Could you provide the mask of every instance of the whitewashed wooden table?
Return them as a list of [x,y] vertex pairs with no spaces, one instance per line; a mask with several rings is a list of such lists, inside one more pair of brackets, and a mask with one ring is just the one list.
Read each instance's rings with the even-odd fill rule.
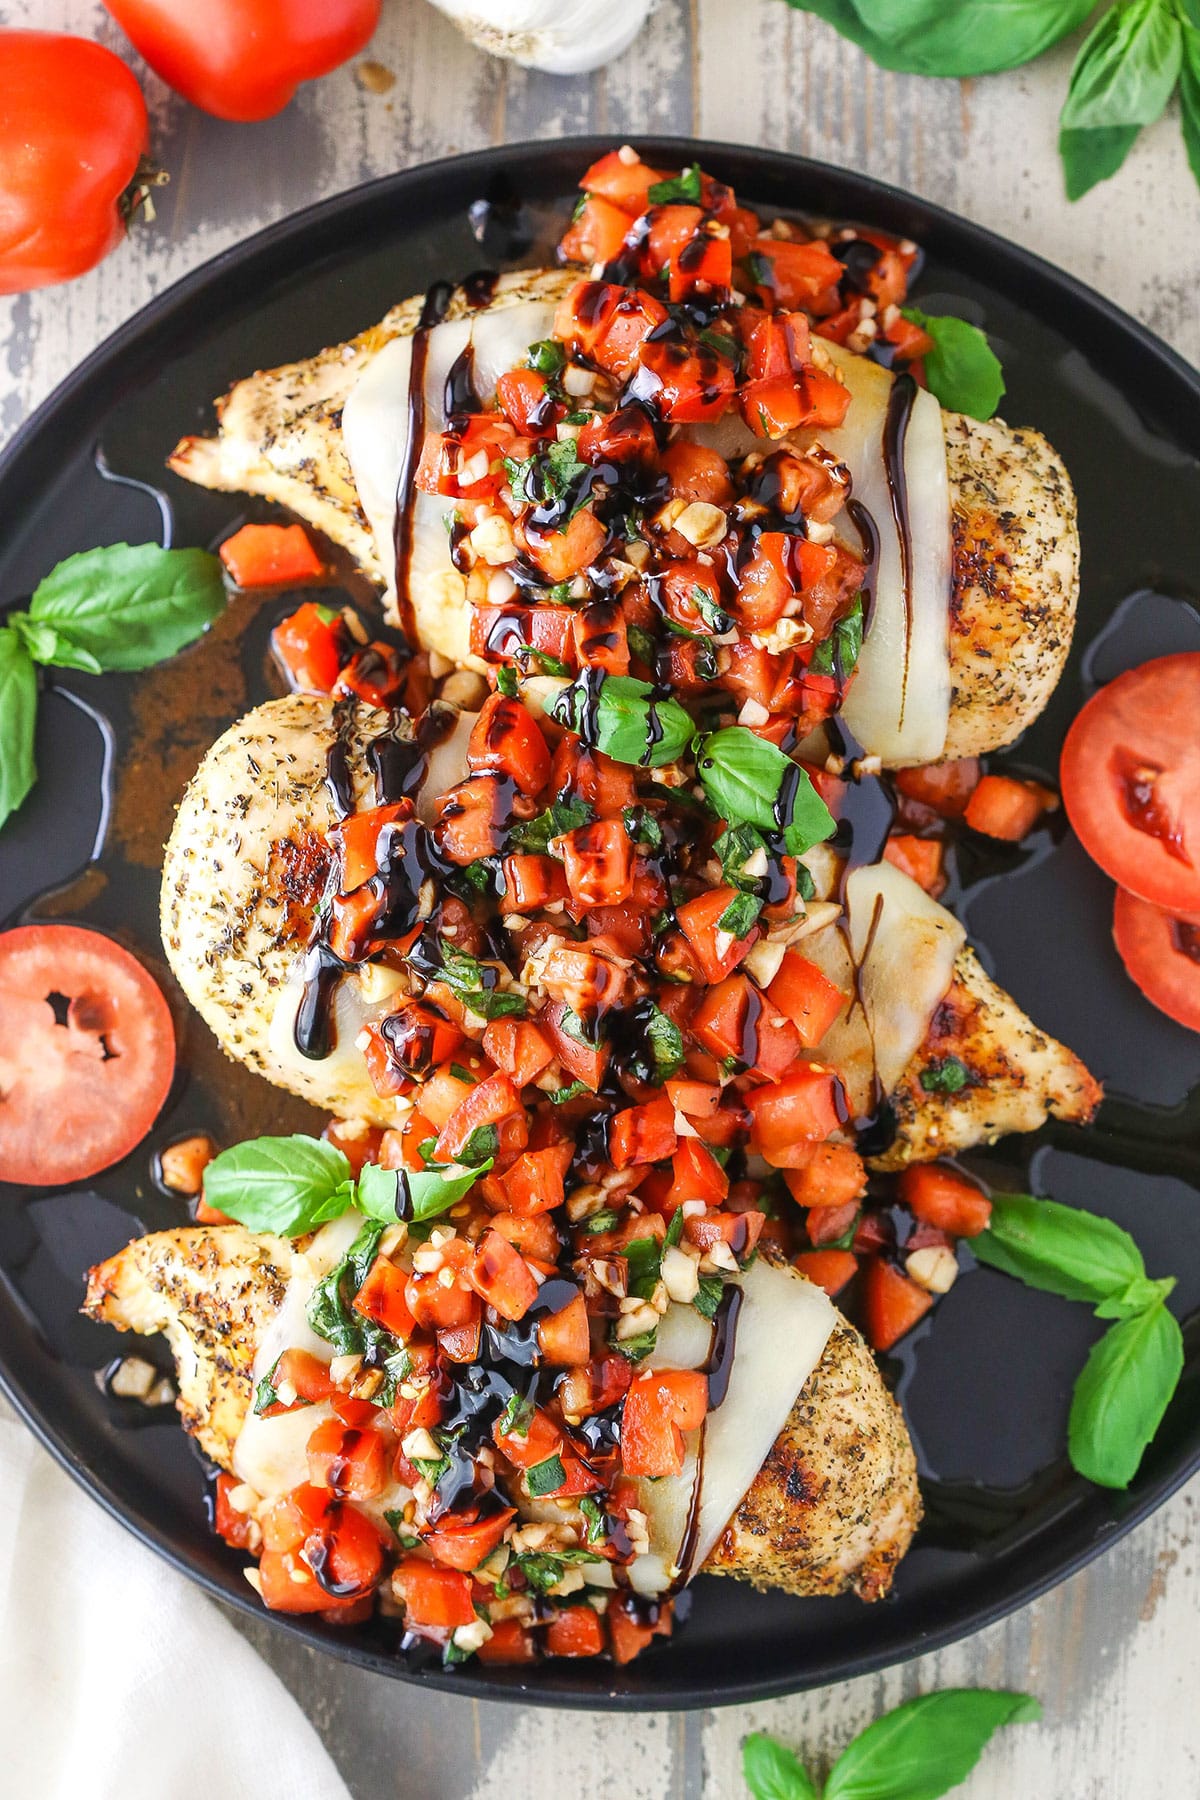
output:
[[[350,66],[302,93],[283,116],[258,126],[226,125],[185,107],[147,75],[157,154],[173,179],[157,197],[158,221],[90,276],[68,287],[0,301],[0,440],[110,331],[189,268],[302,204],[403,166],[491,143],[595,131],[622,137],[665,131],[794,150],[888,179],[1020,240],[1107,293],[1195,361],[1200,361],[1200,198],[1187,170],[1174,118],[1145,133],[1121,176],[1072,208],[1062,196],[1054,124],[1072,52],[1067,47],[1028,70],[979,82],[934,81],[883,74],[821,24],[775,0],[664,0],[627,55],[592,77],[560,79],[523,72],[475,53],[425,0],[385,0],[383,25],[366,55],[395,79]],[[369,1676],[278,1640],[266,1625],[239,1623],[298,1696],[328,1743],[356,1800],[456,1800],[511,1793],[530,1800],[739,1796],[739,1744],[748,1729],[767,1728],[826,1766],[846,1740],[881,1709],[933,1686],[987,1684],[1034,1690],[1045,1703],[1046,1724],[1012,1731],[994,1746],[966,1791],[976,1800],[1187,1800],[1200,1795],[1200,1576],[1194,1544],[1200,1481],[1099,1561],[1033,1606],[967,1642],[885,1674],[787,1700],[705,1714],[626,1717],[527,1710],[457,1700]],[[124,48],[112,21],[88,0],[6,0],[0,23],[69,29]]]

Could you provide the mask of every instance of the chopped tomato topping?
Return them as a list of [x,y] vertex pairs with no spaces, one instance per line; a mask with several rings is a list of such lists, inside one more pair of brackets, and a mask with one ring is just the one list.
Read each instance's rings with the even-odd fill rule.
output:
[[863,1301],[867,1337],[873,1348],[881,1352],[889,1350],[930,1311],[934,1297],[879,1256],[867,1263],[863,1276]]
[[976,1184],[943,1165],[935,1163],[910,1167],[901,1173],[898,1184],[900,1197],[910,1208],[918,1220],[958,1237],[976,1237],[989,1226],[992,1209],[991,1201]]
[[272,586],[302,586],[324,580],[328,572],[302,525],[262,524],[248,523],[220,544],[219,554],[233,582],[242,589]]
[[635,1477],[658,1477],[681,1474],[683,1466],[683,1433],[700,1428],[708,1408],[708,1383],[705,1374],[691,1370],[660,1370],[637,1375],[634,1379],[624,1400],[621,1437],[622,1465],[626,1474]]

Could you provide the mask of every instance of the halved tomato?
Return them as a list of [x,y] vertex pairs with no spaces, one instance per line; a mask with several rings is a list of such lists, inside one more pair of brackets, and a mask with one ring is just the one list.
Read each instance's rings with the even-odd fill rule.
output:
[[20,927],[0,935],[0,1180],[45,1187],[83,1179],[123,1159],[147,1133],[168,1096],[175,1069],[175,1036],[169,1007],[153,979],[132,955],[102,933],[75,926],[54,924]]
[[1063,798],[1071,824],[1087,852],[1121,887],[1175,916],[1200,923],[1200,739],[1195,726],[1200,714],[1200,652],[1157,658],[1117,677],[1088,702],[1074,721],[1064,745],[1060,770]]
[[1180,920],[1123,889],[1118,889],[1115,902],[1113,937],[1127,972],[1151,1004],[1185,1027],[1200,1032],[1200,925]]

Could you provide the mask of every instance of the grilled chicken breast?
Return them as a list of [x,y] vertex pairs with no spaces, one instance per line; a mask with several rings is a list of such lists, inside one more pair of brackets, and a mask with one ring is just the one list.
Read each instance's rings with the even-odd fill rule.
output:
[[[266,703],[243,718],[214,745],[187,789],[164,858],[161,935],[182,988],[229,1055],[324,1109],[386,1125],[396,1122],[392,1104],[377,1095],[353,1040],[365,1019],[394,1005],[395,990],[379,993],[372,984],[392,978],[371,968],[342,982],[337,1004],[338,1047],[323,1061],[308,1061],[295,1050],[291,1033],[303,950],[328,869],[324,835],[336,821],[324,776],[334,728],[330,704],[319,697],[296,695]],[[1098,1104],[1099,1088],[1073,1053],[1041,1032],[986,975],[971,952],[962,952],[954,984],[896,1094],[898,1137],[879,1167],[939,1156],[1009,1132],[1033,1130],[1048,1116],[1086,1120]],[[973,1084],[954,1095],[925,1092],[919,1074],[930,1061],[954,1054],[973,1072]],[[424,792],[435,797],[461,777],[462,736],[455,732],[441,744]],[[346,741],[361,798],[365,742],[385,726],[384,715],[360,708]]]
[[[1061,673],[1070,646],[1078,587],[1078,540],[1074,494],[1062,461],[1039,433],[944,413],[954,551],[950,621],[951,711],[944,758],[978,754],[1008,744],[1039,714]],[[239,380],[217,404],[218,435],[183,438],[168,461],[173,471],[204,487],[251,493],[283,504],[346,550],[367,575],[381,583],[385,576],[354,483],[340,428],[342,408],[355,383],[375,355],[393,338],[415,332],[423,303],[417,296],[393,308],[379,325],[312,358]],[[527,300],[555,302],[580,278],[578,270],[534,270],[502,276],[489,306],[502,309]],[[416,611],[427,647],[459,661],[464,647],[460,606],[432,593],[417,598]],[[471,310],[460,288],[445,315],[454,320]]]
[[[705,1570],[780,1588],[803,1597],[853,1590],[869,1601],[885,1594],[922,1516],[914,1453],[901,1415],[858,1332],[840,1320],[760,1475],[743,1499]],[[181,1420],[209,1456],[227,1471],[253,1394],[252,1368],[260,1339],[281,1304],[294,1252],[289,1242],[228,1225],[184,1228],[140,1238],[90,1272],[84,1311],[94,1319],[145,1335],[164,1332],[177,1361]]]

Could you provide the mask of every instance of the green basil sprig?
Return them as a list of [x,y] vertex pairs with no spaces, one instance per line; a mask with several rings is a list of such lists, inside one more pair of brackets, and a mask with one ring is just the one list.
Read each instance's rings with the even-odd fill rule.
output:
[[[204,1170],[204,1193],[207,1203],[253,1230],[297,1237],[354,1208],[381,1224],[396,1223],[400,1189],[398,1172],[367,1164],[355,1181],[346,1155],[327,1141],[300,1135],[251,1139],[220,1153]],[[490,1160],[451,1176],[437,1165],[404,1176],[413,1221],[419,1222],[439,1216],[453,1206],[492,1165]]]
[[1116,1321],[1093,1348],[1075,1385],[1069,1419],[1068,1450],[1073,1468],[1102,1487],[1125,1488],[1132,1479],[1175,1391],[1183,1366],[1182,1334],[1165,1301],[1175,1285],[1174,1278],[1149,1279],[1142,1256],[1132,1237],[1114,1222],[1091,1213],[1027,1195],[993,1194],[990,1227],[971,1243],[978,1260],[1041,1290],[1094,1305],[1097,1317]]
[[929,316],[916,307],[902,307],[902,316],[922,329],[933,339],[934,349],[923,359],[929,389],[944,408],[981,420],[991,419],[1005,390],[1001,365],[982,330],[967,321],[952,315]]
[[[1085,39],[1076,58],[1061,115],[1059,145],[1068,199],[1075,200],[1120,168],[1142,128],[1161,116],[1178,84],[1184,140],[1193,172],[1200,183],[1200,15],[1195,0],[1113,0]],[[884,0],[789,0],[790,4],[824,19],[884,68],[925,75],[959,77],[991,73],[1030,62],[1084,22],[1093,10],[1091,0]]]
[[[837,1759],[823,1788],[823,1800],[935,1800],[963,1782],[975,1767],[990,1737],[1002,1726],[1042,1718],[1041,1704],[1029,1694],[982,1689],[950,1689],[920,1697],[888,1712],[865,1729]],[[794,1753],[762,1732],[750,1735],[743,1743],[743,1775],[753,1800],[822,1800],[822,1791]]]
[[629,676],[604,676],[597,684],[594,674],[585,675],[558,693],[548,710],[553,718],[581,737],[584,743],[623,763],[656,768],[677,760],[696,731],[692,718],[676,700],[658,697],[652,685]]
[[[782,830],[788,853],[798,856],[833,834],[836,827],[831,814],[806,773],[773,744],[743,726],[729,726],[701,739],[697,747],[697,768],[707,799],[727,825],[751,824],[766,832]],[[794,785],[790,810],[786,819],[779,814],[780,798],[785,782]]]
[[0,826],[22,802],[35,781],[34,747],[37,693],[35,663],[92,672],[132,672],[168,658],[199,636],[225,606],[225,591],[219,558],[198,549],[165,550],[157,546],[119,544],[77,554],[60,563],[36,587],[28,610],[9,613],[0,634]]

